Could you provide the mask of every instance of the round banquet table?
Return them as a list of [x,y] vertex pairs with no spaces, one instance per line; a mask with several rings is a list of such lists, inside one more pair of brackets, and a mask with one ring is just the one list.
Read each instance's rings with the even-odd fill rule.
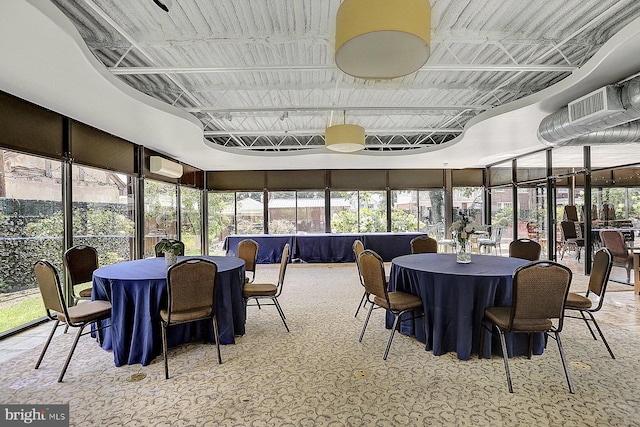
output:
[[[460,360],[468,360],[471,353],[478,353],[481,329],[485,335],[485,344],[482,353],[484,357],[490,357],[492,346],[499,353],[500,345],[498,340],[492,340],[489,332],[480,327],[486,306],[507,306],[511,305],[512,287],[512,276],[516,268],[529,262],[524,259],[473,254],[471,264],[460,264],[456,262],[456,254],[437,254],[418,254],[402,256],[393,259],[391,267],[389,289],[401,291],[416,295],[422,299],[426,317],[426,331],[422,317],[412,321],[401,322],[401,333],[414,336],[426,345],[426,350],[432,350],[434,355],[441,355],[454,350]],[[528,354],[528,334],[506,334],[509,356]],[[544,334],[534,334],[533,354],[542,354],[544,347]],[[388,313],[386,321],[388,329],[392,324],[392,315]]]
[[[139,363],[146,366],[156,357],[162,353],[162,343],[159,310],[167,304],[166,276],[168,267],[164,257],[159,257],[124,262],[102,267],[96,270],[93,275],[93,299],[108,299],[112,305],[111,327],[104,329],[102,347],[113,351],[115,366]],[[218,268],[216,279],[216,313],[221,344],[234,344],[236,335],[244,335],[246,315],[242,293],[245,274],[244,261],[237,257],[211,256],[199,256],[197,257],[178,257],[178,261],[189,258],[202,258],[215,262]],[[209,320],[181,325],[173,325],[168,330],[168,346],[174,346],[207,336],[210,342],[214,342],[213,331]]]

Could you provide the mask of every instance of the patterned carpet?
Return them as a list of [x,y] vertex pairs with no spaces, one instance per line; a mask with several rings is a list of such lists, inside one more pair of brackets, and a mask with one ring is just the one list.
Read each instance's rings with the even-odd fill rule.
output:
[[[640,341],[636,330],[611,322],[608,313],[601,313],[599,321],[618,359],[612,360],[601,342],[593,340],[582,322],[568,318],[563,333],[563,342],[577,393],[569,394],[555,342],[551,341],[545,353],[530,360],[515,357],[510,362],[515,393],[509,394],[501,358],[461,361],[452,353],[436,357],[411,337],[397,335],[387,361],[381,360],[389,333],[383,326],[383,311],[375,311],[362,343],[357,340],[366,313],[352,316],[362,293],[353,264],[333,265],[290,265],[281,301],[291,332],[287,333],[274,307],[249,307],[246,335],[237,339],[237,344],[222,347],[223,365],[216,364],[215,346],[198,342],[169,350],[170,379],[165,381],[161,355],[149,366],[114,367],[112,356],[86,337],[82,337],[63,384],[55,381],[74,335],[57,335],[39,371],[33,368],[41,347],[0,365],[0,402],[5,403],[70,403],[71,425],[78,426],[496,426],[640,426],[640,369]],[[258,265],[258,280],[276,280],[277,266]],[[623,310],[628,317],[639,314],[611,304],[610,311]],[[127,380],[139,372],[147,376],[133,383]]]

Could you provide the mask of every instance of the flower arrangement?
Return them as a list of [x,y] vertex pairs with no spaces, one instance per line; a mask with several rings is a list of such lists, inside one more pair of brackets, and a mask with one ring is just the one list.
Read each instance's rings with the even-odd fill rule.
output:
[[471,263],[471,255],[470,236],[479,230],[478,224],[469,218],[466,214],[459,210],[459,212],[461,219],[453,223],[450,228],[451,232],[455,233],[456,245],[456,261],[459,263]]
[[449,230],[456,234],[456,238],[459,243],[463,243],[469,238],[471,234],[475,234],[479,230],[479,226],[476,222],[472,220],[464,213],[460,210],[459,214],[461,218],[460,220],[454,222],[451,226]]

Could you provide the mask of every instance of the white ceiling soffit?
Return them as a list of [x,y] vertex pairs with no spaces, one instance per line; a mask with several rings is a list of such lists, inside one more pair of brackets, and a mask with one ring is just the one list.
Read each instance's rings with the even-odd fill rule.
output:
[[[432,0],[433,56],[422,70],[404,78],[383,82],[357,80],[339,72],[333,61],[333,34],[338,0],[283,1],[175,0],[169,14],[157,8],[152,0],[132,2],[126,0],[42,1],[13,0],[4,5],[0,23],[0,54],[3,58],[1,89],[206,170],[332,168],[425,168],[482,166],[507,156],[544,148],[536,139],[536,127],[545,115],[594,89],[640,71],[637,61],[640,3],[632,0],[606,1],[585,0],[512,2],[475,0]],[[353,154],[336,154],[323,148],[299,148],[308,144],[322,147],[324,127],[342,120],[367,128],[367,144],[386,147]]]

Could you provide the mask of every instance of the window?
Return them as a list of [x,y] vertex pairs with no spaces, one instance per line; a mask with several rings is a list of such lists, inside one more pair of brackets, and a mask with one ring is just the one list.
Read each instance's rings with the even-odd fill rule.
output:
[[263,197],[263,192],[238,192],[236,195],[236,214],[237,234],[264,234],[264,220]]
[[297,233],[325,233],[325,200],[324,191],[296,191],[297,209]]
[[235,234],[235,193],[231,192],[210,192],[208,196],[208,222],[209,244],[209,253],[212,255],[224,255],[223,245],[226,237],[231,234]]
[[0,269],[0,298],[3,302],[2,313],[0,317],[0,335],[8,331],[43,317],[45,312],[33,272],[33,264],[40,259],[47,259],[55,266],[60,274],[60,278],[64,281],[63,246],[63,223],[61,177],[62,166],[61,162],[0,149],[0,240],[0,246],[5,258]]
[[418,190],[395,190],[391,192],[392,201],[391,206],[391,230],[394,232],[414,232],[424,227],[426,224],[418,219],[419,215],[418,204]]
[[185,255],[202,255],[201,243],[202,239],[201,221],[202,209],[202,192],[198,189],[186,187],[181,187],[180,196],[181,204],[180,239],[185,245]]
[[279,192],[269,192],[269,198],[268,202],[269,216],[268,230],[269,234],[292,234],[296,232],[296,191],[281,191]]
[[154,247],[157,242],[164,238],[168,238],[173,239],[177,238],[177,186],[157,181],[145,180],[144,203],[145,203],[144,216],[145,223],[144,226],[145,239],[144,252],[143,257],[149,257],[155,255]]
[[331,233],[358,233],[358,191],[333,191],[330,193],[331,227]]
[[124,174],[81,166],[73,165],[72,172],[73,245],[88,245],[96,248],[99,256],[99,266],[107,265],[133,259],[134,249],[134,209],[132,185],[132,179]]
[[386,192],[382,191],[359,191],[359,232],[363,233],[368,232],[387,232],[387,227]]

